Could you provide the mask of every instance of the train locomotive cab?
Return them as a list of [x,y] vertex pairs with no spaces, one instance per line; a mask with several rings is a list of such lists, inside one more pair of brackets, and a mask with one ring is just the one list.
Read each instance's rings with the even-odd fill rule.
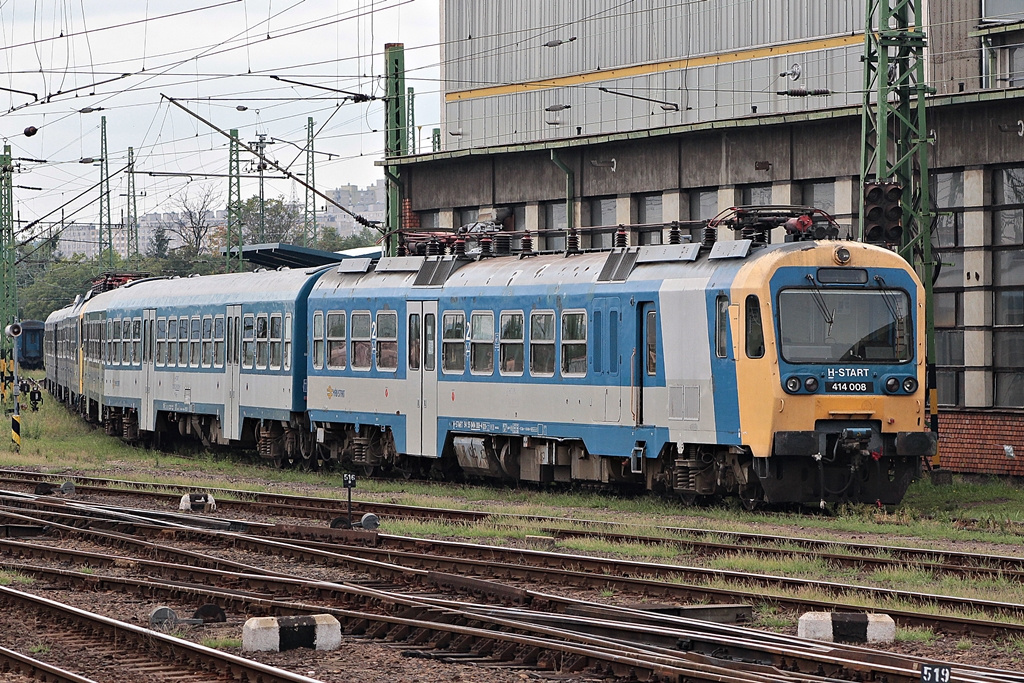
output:
[[[919,472],[921,458],[935,453],[936,437],[925,429],[925,348],[923,287],[901,258],[890,251],[859,243],[831,243],[832,249],[789,248],[777,251],[738,278],[735,288],[743,297],[741,348],[736,348],[739,413],[743,439],[753,455],[752,465],[766,500],[774,503],[819,501],[897,504]],[[770,311],[750,309],[753,301],[763,300]]]

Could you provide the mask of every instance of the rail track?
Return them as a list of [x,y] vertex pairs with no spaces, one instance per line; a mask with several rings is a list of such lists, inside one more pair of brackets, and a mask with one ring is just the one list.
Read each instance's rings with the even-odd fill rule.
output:
[[[89,502],[79,497],[60,499],[21,492],[0,493],[0,535],[27,537],[0,539],[3,568],[35,576],[49,584],[121,592],[191,604],[205,600],[248,614],[334,613],[350,636],[399,644],[412,656],[571,674],[582,671],[614,677],[642,676],[642,680],[815,681],[820,676],[874,680],[864,672],[885,670],[886,681],[920,681],[920,660],[868,650],[854,656],[851,649],[815,643],[802,655],[774,640],[792,644],[793,638],[766,634],[674,616],[580,601],[531,590],[538,585],[564,586],[684,600],[735,604],[759,593],[762,600],[796,610],[862,611],[857,605],[763,593],[769,587],[873,593],[877,599],[922,602],[998,616],[1001,621],[886,609],[898,622],[953,633],[1024,636],[1024,606],[941,596],[920,596],[882,589],[743,574],[747,590],[722,589],[706,584],[724,574],[711,570],[617,560],[612,573],[607,559],[561,553],[412,538],[362,531],[264,523]],[[317,498],[270,496],[240,501],[229,496],[248,493],[214,489],[220,509],[266,515],[271,501],[292,519],[333,519],[342,513],[343,500]],[[929,570],[977,575],[998,571],[1019,580],[1012,566],[1024,559],[1002,556],[985,568],[986,556],[954,552],[956,561]],[[117,488],[75,482],[79,493],[147,498],[164,508],[185,490],[155,492],[126,488],[131,482],[118,482]],[[547,528],[552,538],[595,533],[613,541],[691,544],[690,538],[641,538],[604,525],[598,530]],[[696,541],[699,553],[772,550],[758,535],[705,532],[736,539],[736,547],[717,540]],[[957,681],[1019,681],[1017,674],[957,665]],[[469,521],[435,508],[424,512],[406,505],[391,513],[362,502],[353,510]],[[343,567],[358,579],[342,583],[309,578],[308,567]],[[893,561],[929,566],[923,558],[946,559],[946,553],[909,547],[905,556],[894,552]],[[113,568],[114,574],[84,573],[38,563],[15,562],[13,558],[44,560],[52,564]],[[259,558],[290,558],[302,572],[268,569]],[[58,547],[42,541],[56,537],[96,546],[93,552]],[[886,559],[831,553],[859,566],[878,566]],[[795,539],[800,551],[775,547],[781,553],[822,551],[814,539]],[[27,478],[15,483],[6,478],[0,485],[34,486],[38,479]],[[467,605],[466,595],[487,605]],[[756,667],[739,674],[738,663]],[[516,636],[495,640],[494,631]],[[238,562],[237,552],[254,559]]]
[[[654,545],[676,545],[700,557],[742,552],[787,557],[814,555],[838,567],[874,568],[911,566],[939,574],[976,577],[997,577],[1024,582],[1024,557],[900,546],[890,546],[844,541],[667,526],[658,528],[665,536],[638,535],[624,532],[628,527],[616,523],[575,519],[572,528],[554,526],[543,528],[542,532],[558,539],[581,538],[600,538],[615,542]],[[220,511],[256,515],[276,514],[305,519],[332,520],[347,514],[345,501],[338,499],[202,487],[203,491],[215,494]],[[444,520],[458,522],[511,519],[526,519],[543,523],[565,523],[561,518],[495,514],[484,512],[391,504],[357,500],[352,503],[353,516],[371,512],[381,517]],[[133,496],[176,505],[182,494],[196,491],[195,487],[148,484],[141,482],[75,476],[76,488],[82,493],[110,496]],[[18,485],[30,488],[40,481],[61,481],[53,476],[0,469],[0,486]],[[594,528],[580,529],[579,524]]]
[[[414,595],[346,584],[202,570],[197,573],[194,567],[54,548],[40,548],[21,541],[9,541],[29,554],[40,553],[55,561],[130,567],[147,574],[162,573],[216,583],[247,584],[249,591],[226,590],[152,579],[142,580],[8,562],[3,567],[36,577],[50,584],[89,590],[129,592],[150,599],[169,599],[184,603],[213,600],[230,609],[282,614],[331,613],[342,622],[347,634],[384,640],[417,656],[472,663],[542,669],[564,673],[584,671],[617,677],[644,675],[642,680],[747,681],[825,680],[808,674],[846,677],[857,674],[857,680],[883,680],[899,683],[919,680],[923,660],[879,653],[855,647],[826,645],[736,627],[523,591],[495,591],[503,601],[542,605],[547,609],[528,609],[522,606],[469,604],[429,595]],[[1015,674],[976,667],[958,668],[959,680],[1000,682],[1014,680]],[[552,602],[559,602],[563,611],[551,611]],[[296,602],[299,597],[316,602]]]
[[[55,641],[63,652],[88,652],[91,661],[108,659],[145,680],[201,683],[209,680],[273,683],[315,683],[313,679],[210,648],[32,594],[0,586],[0,604],[17,611],[25,629],[44,623],[46,628],[39,629],[40,636]],[[62,673],[54,674],[45,667],[30,672],[34,676],[66,676]],[[83,678],[68,676],[69,681]]]

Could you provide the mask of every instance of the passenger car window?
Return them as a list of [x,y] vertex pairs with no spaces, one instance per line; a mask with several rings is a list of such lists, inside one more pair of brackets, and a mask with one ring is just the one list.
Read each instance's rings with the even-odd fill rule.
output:
[[465,314],[461,312],[445,312],[442,319],[442,368],[445,373],[463,373],[465,369]]
[[342,312],[332,312],[327,314],[327,366],[332,369],[344,369],[347,364],[347,358],[346,341],[347,337],[346,326],[346,314]]
[[524,314],[520,312],[503,312],[500,317],[500,373],[505,374],[522,375],[524,367]]
[[397,370],[398,358],[398,345],[397,312],[391,311],[383,311],[377,313],[377,370]]
[[370,370],[372,350],[371,343],[371,317],[369,312],[361,312],[351,314],[352,362],[352,368],[358,370]]
[[494,317],[492,312],[473,312],[471,316],[471,323],[470,366],[472,374],[480,374],[489,375],[493,374],[494,328]]
[[582,311],[573,311],[571,312],[563,312],[562,317],[561,371],[563,375],[572,376],[582,376],[587,374],[587,330],[586,313]]
[[530,365],[531,375],[550,376],[554,374],[555,360],[555,317],[553,312],[536,312],[531,314],[530,331]]

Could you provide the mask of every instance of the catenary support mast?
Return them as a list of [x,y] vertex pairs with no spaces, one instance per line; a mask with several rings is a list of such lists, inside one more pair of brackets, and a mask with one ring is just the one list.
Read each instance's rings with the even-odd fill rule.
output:
[[[925,313],[927,336],[927,382],[931,429],[938,433],[935,341],[932,291],[934,267],[931,245],[932,226],[935,215],[931,207],[928,155],[929,140],[926,119],[926,95],[933,91],[926,84],[924,53],[927,42],[922,19],[923,0],[868,0],[866,6],[861,169],[861,180],[866,190],[876,183],[893,183],[901,189],[901,233],[895,245],[917,271],[925,287]],[[867,239],[865,196],[861,193],[859,239]],[[931,464],[938,466],[937,454]]]

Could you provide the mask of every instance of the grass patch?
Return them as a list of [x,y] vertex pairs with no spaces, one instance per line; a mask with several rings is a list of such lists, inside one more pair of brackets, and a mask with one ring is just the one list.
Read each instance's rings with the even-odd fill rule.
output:
[[213,649],[218,649],[222,650],[227,649],[237,649],[242,647],[242,640],[238,638],[208,638],[202,640],[201,644],[206,647]]
[[7,586],[14,584],[25,585],[30,585],[34,583],[34,578],[15,571],[0,570],[0,585]]
[[956,649],[961,652],[969,650],[973,647],[973,641],[969,638],[961,638],[956,644]]
[[30,654],[36,655],[43,654],[48,654],[51,650],[51,646],[47,644],[37,644],[30,647],[29,650]]
[[754,609],[753,622],[753,628],[776,629],[788,629],[797,626],[797,619],[790,614],[782,613],[780,609],[773,605],[763,605]]
[[938,640],[938,636],[932,629],[925,627],[899,627],[896,631],[895,639],[897,642],[912,643],[917,643],[931,646]]

